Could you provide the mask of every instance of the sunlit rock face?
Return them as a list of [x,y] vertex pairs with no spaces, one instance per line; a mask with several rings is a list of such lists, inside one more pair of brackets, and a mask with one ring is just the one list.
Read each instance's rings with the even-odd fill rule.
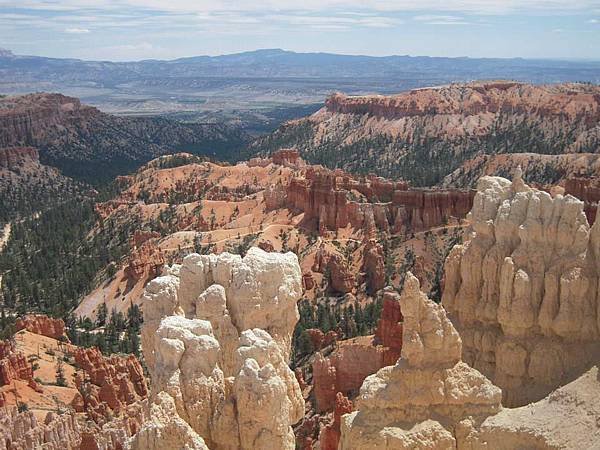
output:
[[433,302],[421,292],[418,280],[409,272],[400,301],[402,313],[404,318],[401,356],[396,365],[383,368],[373,375],[367,377],[362,386],[356,404],[358,410],[342,417],[340,449],[414,448],[443,449],[457,447],[453,431],[455,424],[467,417],[479,422],[500,410],[501,391],[480,373],[461,361],[461,338],[448,318],[442,306]]
[[600,225],[588,226],[583,202],[571,196],[556,196],[531,188],[524,184],[518,171],[513,181],[497,177],[483,177],[479,182],[473,208],[468,217],[473,226],[472,239],[464,245],[456,246],[449,255],[445,267],[445,288],[442,302],[463,340],[463,360],[484,374],[503,390],[503,405],[520,406],[541,399],[558,387],[576,378],[598,360],[600,333],[599,329]]
[[268,253],[253,247],[244,258],[226,253],[218,255],[190,255],[184,259],[183,264],[167,270],[168,274],[149,282],[143,301],[145,323],[142,332],[142,346],[152,380],[150,404],[150,420],[133,440],[132,447],[139,449],[179,448],[200,449],[295,449],[295,440],[291,425],[300,420],[304,413],[304,403],[296,377],[287,365],[293,330],[299,318],[296,303],[302,293],[301,273],[297,258],[294,254]]

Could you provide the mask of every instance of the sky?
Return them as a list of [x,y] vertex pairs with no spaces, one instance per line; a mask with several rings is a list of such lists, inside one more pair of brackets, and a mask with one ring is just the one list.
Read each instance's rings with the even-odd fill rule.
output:
[[0,46],[19,54],[115,61],[149,59],[171,59],[188,56],[225,54],[268,48],[279,48],[300,52],[326,52],[346,54],[384,55],[555,58],[600,60],[600,0],[277,0],[0,0]]

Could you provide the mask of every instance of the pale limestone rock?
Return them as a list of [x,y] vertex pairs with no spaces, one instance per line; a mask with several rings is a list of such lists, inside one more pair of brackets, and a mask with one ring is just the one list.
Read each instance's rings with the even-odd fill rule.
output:
[[141,429],[132,439],[130,446],[133,450],[168,449],[197,450],[209,450],[202,438],[193,430],[189,424],[178,415],[176,408],[174,399],[165,392],[159,392],[154,398],[151,404],[149,412],[150,420],[143,425]]
[[504,405],[517,406],[539,400],[556,388],[572,380],[600,358],[599,304],[600,256],[600,219],[590,228],[583,210],[583,203],[571,196],[552,195],[527,187],[517,173],[513,182],[497,177],[483,177],[479,182],[472,210],[468,217],[473,227],[472,240],[451,250],[445,266],[445,288],[442,302],[463,340],[463,360],[484,374],[503,390]]
[[81,430],[74,412],[70,411],[60,414],[48,412],[43,422],[39,421],[32,411],[18,412],[16,408],[3,407],[0,411],[0,448],[6,449],[25,450],[43,449],[48,450],[60,450],[79,447],[81,440],[80,434]]
[[459,449],[479,450],[546,449],[596,449],[600,440],[600,386],[598,365],[594,367],[574,381],[558,389],[542,400],[529,405],[513,409],[504,409],[496,415],[488,417],[476,430],[468,420],[461,423],[456,432]]
[[150,420],[131,442],[134,449],[185,448],[198,449],[207,447],[216,450],[253,449],[294,449],[295,441],[291,426],[303,417],[304,403],[298,382],[287,364],[292,333],[299,316],[296,304],[302,293],[300,268],[295,254],[268,253],[253,247],[245,257],[227,254],[203,256],[192,254],[185,259],[176,276],[174,271],[149,283],[144,296],[144,325],[142,345],[152,380]]
[[456,446],[453,430],[456,424],[468,416],[479,422],[500,410],[501,391],[481,374],[461,361],[461,340],[441,305],[436,304],[420,291],[418,280],[409,272],[400,300],[402,313],[404,317],[402,354],[396,365],[384,368],[365,379],[356,403],[358,410],[342,418],[340,448],[344,450],[351,449],[407,448],[450,449]]

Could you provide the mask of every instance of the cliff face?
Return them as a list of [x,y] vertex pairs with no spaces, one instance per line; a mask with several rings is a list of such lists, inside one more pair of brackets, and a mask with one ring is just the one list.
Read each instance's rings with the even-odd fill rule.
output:
[[327,99],[325,106],[329,112],[360,115],[367,114],[388,119],[399,119],[405,117],[440,115],[463,115],[470,116],[488,113],[534,114],[546,117],[557,116],[566,116],[572,119],[584,118],[593,121],[600,121],[600,97],[597,91],[574,85],[568,85],[552,87],[542,87],[527,85],[515,82],[492,82],[488,83],[475,83],[464,86],[454,85],[440,88],[420,89],[400,95],[387,97],[383,96],[351,97],[336,93]]
[[599,297],[598,282],[600,275],[600,223],[590,228],[584,212],[584,203],[572,197],[559,195],[553,198],[548,193],[529,188],[522,181],[518,173],[512,183],[505,179],[485,177],[480,180],[472,211],[469,217],[473,224],[473,238],[464,245],[454,247],[446,262],[443,303],[463,338],[463,359],[482,372],[503,389],[505,405],[521,405],[541,399],[559,386],[575,378],[598,359],[600,334],[597,316]]
[[0,168],[4,168],[10,170],[21,166],[27,162],[39,162],[39,153],[35,148],[29,147],[9,147],[7,148],[0,148]]
[[[410,189],[405,182],[393,182],[377,177],[369,177],[365,179],[356,179],[341,171],[332,171],[317,166],[308,168],[303,176],[292,178],[287,188],[286,205],[304,212],[304,220],[308,223],[313,223],[320,231],[341,229],[349,225],[356,229],[362,229],[368,232],[373,232],[377,230],[395,233],[405,233],[416,232],[442,225],[452,217],[463,218],[471,208],[473,193],[465,190],[428,190]],[[358,196],[357,200],[351,199]]]
[[600,88],[596,86],[572,84],[538,86],[509,82],[458,84],[435,88],[420,89],[393,96],[373,96],[351,97],[335,94],[326,101],[325,107],[310,117],[286,123],[272,134],[257,140],[251,147],[258,153],[266,155],[282,147],[296,147],[306,162],[339,168],[352,173],[373,173],[385,177],[409,180],[415,186],[432,186],[441,183],[444,178],[465,163],[479,156],[523,152],[548,155],[557,155],[567,153],[597,153],[600,142]]
[[295,255],[268,253],[253,247],[244,258],[226,253],[218,255],[203,256],[192,254],[185,258],[182,266],[171,268],[171,274],[155,279],[147,286],[144,302],[143,350],[152,379],[150,418],[133,440],[133,449],[171,448],[216,449],[256,448],[269,449],[293,449],[295,441],[291,426],[304,415],[304,404],[298,381],[287,365],[293,329],[298,319],[296,303],[302,292],[300,269]]

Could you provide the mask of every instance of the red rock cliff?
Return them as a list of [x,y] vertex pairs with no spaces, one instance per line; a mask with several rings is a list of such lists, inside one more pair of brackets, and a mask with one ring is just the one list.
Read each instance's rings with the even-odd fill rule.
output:
[[0,148],[0,168],[12,169],[21,166],[24,162],[31,161],[39,162],[39,154],[36,148],[28,147],[9,147],[7,148]]
[[2,386],[11,384],[15,380],[19,380],[27,382],[30,387],[38,392],[42,391],[41,387],[33,380],[33,369],[26,359],[25,355],[21,352],[16,351],[14,342],[10,341],[0,341],[0,384]]
[[[458,190],[440,190],[410,189],[406,183],[389,181],[379,177],[371,176],[358,181],[341,170],[332,171],[318,166],[310,166],[303,176],[293,178],[287,188],[286,203],[289,208],[303,211],[306,223],[321,231],[334,230],[346,227],[349,223],[353,228],[367,230],[372,226],[381,231],[404,232],[415,232],[442,225],[452,217],[464,218],[470,209],[474,196],[474,192]],[[362,195],[362,199],[351,199]]]
[[126,410],[127,406],[132,404],[139,400],[147,397],[148,391],[142,368],[138,360],[132,355],[125,357],[113,356],[105,358],[97,348],[88,349],[78,348],[75,352],[75,361],[83,372],[76,375],[76,385],[83,398],[85,411],[97,423],[103,423],[111,415],[120,415]]
[[63,320],[51,318],[44,315],[28,315],[24,317],[17,319],[15,327],[17,331],[25,329],[29,332],[68,342],[68,339],[65,333],[65,325]]
[[41,141],[48,129],[59,126],[72,118],[84,119],[99,113],[97,109],[82,105],[78,99],[69,97],[59,94],[32,94],[23,96],[4,98],[0,107],[0,147],[16,146],[25,144],[36,145]]
[[512,113],[529,114],[540,114],[544,116],[567,116],[571,118],[590,117],[597,121],[600,117],[600,95],[576,85],[546,86],[527,85],[514,82],[494,82],[490,83],[476,83],[468,85],[452,85],[439,88],[418,89],[394,96],[363,96],[351,97],[336,93],[326,100],[325,107],[330,112],[346,114],[368,114],[389,119],[396,119],[413,116],[438,115],[472,115],[505,111]]

